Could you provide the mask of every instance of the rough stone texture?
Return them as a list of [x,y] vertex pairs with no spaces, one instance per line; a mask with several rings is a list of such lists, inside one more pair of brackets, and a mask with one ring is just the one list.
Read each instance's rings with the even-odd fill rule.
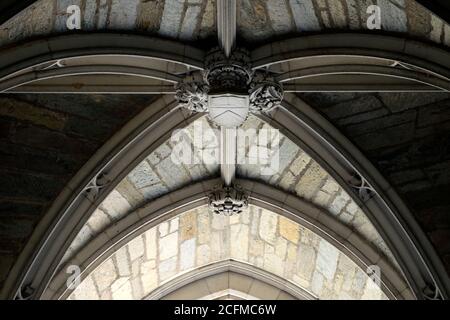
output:
[[[207,207],[202,207],[173,218],[179,220],[179,228],[171,234],[158,237],[159,247],[155,246],[151,251],[157,251],[155,258],[138,260],[139,264],[136,269],[137,277],[133,278],[133,271],[126,273],[120,271],[124,267],[117,263],[123,260],[124,247],[120,249],[93,271],[71,295],[69,299],[96,299],[100,297],[112,299],[142,299],[155,289],[185,272],[190,271],[214,262],[231,259],[251,264],[266,271],[273,273],[315,294],[322,299],[386,299],[386,297],[367,275],[348,258],[329,243],[314,233],[285,218],[278,217],[276,214],[251,205],[246,211],[250,218],[245,222],[240,219],[232,221],[231,217],[221,220],[222,228],[218,230],[212,227],[212,218],[206,226],[201,219],[195,219],[197,227],[192,239],[179,242],[185,228],[192,229],[192,221],[183,217],[188,216],[196,218],[210,214]],[[251,221],[263,221],[266,220],[275,223],[275,238],[268,242],[258,234],[251,234]],[[155,226],[127,244],[128,251],[142,251],[142,238],[153,237],[159,226]],[[206,243],[199,242],[199,232],[207,228],[212,236]],[[290,242],[283,237],[280,230],[289,230],[290,236],[299,239],[298,243]],[[177,248],[175,256],[168,258],[165,252],[174,246]],[[169,241],[169,235],[175,235]],[[224,237],[224,233],[231,236]],[[115,270],[119,270],[118,275]]]
[[[450,214],[450,201],[448,195],[450,191],[450,120],[450,93],[395,93],[361,94],[314,93],[299,95],[318,110],[332,122],[365,153],[369,159],[392,184],[400,194],[416,217],[445,263],[450,272]],[[343,204],[343,200],[333,203],[333,208],[339,209]],[[355,208],[348,205],[346,211],[353,216]],[[381,114],[370,114],[373,109],[384,110]],[[348,108],[352,110],[352,114],[347,113]]]
[[[373,244],[374,248],[391,260],[395,264],[393,255],[364,213],[351,198],[318,163],[287,138],[280,134],[280,152],[279,169],[275,175],[263,175],[259,165],[242,164],[237,167],[237,177],[250,178],[262,181],[294,194],[318,206],[337,218],[341,222],[351,227],[364,238]],[[274,241],[272,224],[265,220],[260,222],[260,233],[269,242]],[[348,112],[346,98],[341,98],[338,106],[334,107],[331,113],[336,114],[342,113],[347,117],[353,116]],[[265,128],[264,122],[251,115],[243,127]],[[366,111],[374,109],[370,101],[376,101],[369,99],[365,105],[361,96],[348,95],[356,100],[356,104]],[[324,101],[329,103],[336,94],[331,94],[329,101],[323,98]],[[381,106],[381,102],[377,101],[377,108]]]
[[[216,30],[215,0],[202,0],[198,1],[178,0],[153,1],[135,0],[124,1],[114,0],[86,1],[48,0],[40,0],[0,26],[0,45],[38,36],[70,32],[66,26],[67,17],[66,8],[72,4],[81,5],[82,31],[104,30],[139,31],[149,34],[187,41],[196,41],[206,39],[214,39]],[[450,45],[450,29],[444,21],[417,4],[412,0],[393,1],[389,0],[331,0],[324,1],[308,0],[239,0],[238,5],[238,38],[242,38],[247,44],[263,43],[275,39],[279,36],[292,36],[300,32],[330,31],[337,30],[356,30],[367,31],[367,6],[375,4],[381,8],[382,32],[409,35],[430,41]]]
[[[2,267],[0,278],[0,288],[13,262],[9,257],[18,255],[40,219],[52,202],[69,180],[108,138],[133,116],[151,103],[155,99],[149,96],[67,95],[10,95],[2,94],[0,98],[0,218],[0,240]],[[112,216],[107,217],[96,214],[83,234],[90,236],[91,231],[99,232]]]
[[[392,263],[396,264],[392,254],[383,240],[359,207],[350,197],[321,167],[296,145],[284,136],[280,135],[280,150],[279,169],[277,173],[266,176],[261,174],[261,168],[257,165],[250,165],[244,164],[238,165],[237,172],[239,177],[261,180],[281,189],[294,193],[320,207],[350,227],[374,246],[380,253],[390,259]],[[104,200],[99,208],[108,214],[109,219],[99,219],[99,210],[87,221],[88,229],[84,228],[72,243],[64,258],[64,262],[76,253],[89,240],[93,238],[109,224],[149,201],[159,196],[198,180],[206,179],[218,176],[218,165],[214,170],[215,174],[211,175],[200,162],[194,166],[174,165],[171,159],[172,146],[168,141],[159,147],[131,172],[125,180],[131,184],[126,189],[119,187]],[[250,226],[251,234],[257,234],[268,243],[275,245],[278,221],[276,216],[263,213],[257,222]],[[211,236],[208,227],[197,231],[196,218],[189,215],[183,215],[180,222],[187,227],[181,231],[180,241],[191,239],[198,232],[200,244],[210,241]],[[213,230],[224,230],[227,217],[216,215],[211,217],[202,215],[197,218],[201,220],[201,226],[211,224]],[[296,244],[298,241],[296,228],[285,219],[280,224],[280,232],[283,238]],[[251,115],[242,128],[254,128],[267,129],[268,125]],[[169,233],[173,234],[172,226],[166,222],[159,225],[159,237],[166,237]],[[186,128],[190,131],[199,124],[210,128],[209,122],[203,116]],[[155,193],[144,192],[152,184],[159,187],[159,192]],[[202,176],[194,176],[191,170],[196,167],[201,167]],[[174,252],[166,253],[167,248],[162,251],[165,258],[173,257]],[[240,217],[231,217],[231,224],[238,223]],[[170,168],[165,170],[159,169],[162,163]],[[126,200],[132,198],[135,205],[131,206]],[[241,233],[236,229],[234,236],[240,237]],[[202,252],[207,255],[209,251],[204,247]],[[250,220],[244,213],[241,217]],[[243,245],[242,250],[248,250]]]

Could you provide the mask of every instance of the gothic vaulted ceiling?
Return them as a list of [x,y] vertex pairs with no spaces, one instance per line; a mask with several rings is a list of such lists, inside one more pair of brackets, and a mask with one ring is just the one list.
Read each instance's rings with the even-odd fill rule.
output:
[[[165,298],[184,297],[192,270],[200,270],[196,288],[203,287],[195,298],[213,297],[258,298],[256,289],[264,286],[274,299],[366,298],[385,299],[418,298],[412,275],[406,273],[408,262],[390,234],[372,211],[371,203],[358,197],[331,157],[327,158],[312,140],[299,138],[281,112],[248,117],[241,127],[249,129],[280,128],[280,171],[270,176],[259,175],[259,167],[238,165],[235,177],[249,195],[249,207],[241,216],[222,219],[208,214],[206,195],[221,177],[221,168],[218,164],[173,165],[170,156],[174,147],[169,134],[178,127],[192,130],[194,124],[215,128],[209,117],[176,109],[174,86],[189,72],[204,69],[205,52],[216,45],[221,29],[215,0],[116,1],[38,0],[0,25],[0,88],[0,288],[4,288],[0,297],[15,297],[25,286],[17,287],[33,258],[33,250],[42,244],[58,213],[59,199],[77,194],[79,185],[89,185],[91,177],[104,163],[103,158],[113,162],[120,149],[128,151],[115,175],[97,199],[81,193],[83,215],[77,216],[72,231],[65,232],[52,272],[40,294],[46,298]],[[418,224],[430,251],[437,255],[443,282],[448,282],[450,269],[450,107],[448,51],[450,44],[450,24],[414,0],[236,0],[236,43],[247,47],[255,65],[267,67],[285,87],[285,101],[300,113],[311,108],[313,116],[295,121],[305,123],[327,121],[333,129],[320,128],[333,140],[345,141],[357,159],[364,158],[387,183],[383,194],[395,195]],[[82,266],[82,285],[76,290],[63,289],[65,267],[74,263]],[[350,61],[351,50],[338,48],[337,44],[322,45],[316,36],[330,34],[342,47],[363,41],[373,56],[360,49]],[[80,6],[81,29],[68,30],[66,23],[69,5]],[[368,7],[376,4],[381,10],[381,29],[367,29]],[[366,274],[366,266],[379,263],[386,274],[377,288]],[[240,279],[249,286],[220,287],[225,279]],[[349,65],[364,66],[364,73],[343,76]],[[306,71],[325,66],[338,69],[319,71],[323,78],[310,76]],[[135,42],[132,36],[157,39],[153,44]],[[120,44],[121,40],[133,42],[133,53]],[[57,73],[66,67],[73,71],[69,78]],[[383,69],[394,76],[388,79],[377,72]],[[106,34],[127,34],[121,38],[107,38]],[[85,45],[82,36],[97,35]],[[89,47],[98,43],[99,52],[89,52]],[[108,52],[111,43],[117,44],[118,51]],[[98,67],[99,74],[89,74],[91,66]],[[145,133],[149,142],[135,142]],[[127,72],[117,63],[126,61]],[[103,71],[114,65],[114,74]],[[154,56],[145,56],[149,46]],[[278,61],[270,61],[268,50]],[[189,249],[193,257],[182,256]],[[235,238],[240,250],[233,249]],[[218,284],[214,290],[208,284]]]

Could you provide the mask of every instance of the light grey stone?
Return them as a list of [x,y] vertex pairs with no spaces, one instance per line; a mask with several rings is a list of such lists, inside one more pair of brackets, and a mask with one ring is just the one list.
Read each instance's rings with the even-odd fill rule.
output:
[[286,4],[285,0],[267,0],[266,3],[268,11],[272,25],[272,27],[276,33],[285,33],[291,30],[292,27],[291,22],[291,17]]
[[60,32],[65,32],[69,31],[66,24],[67,20],[70,15],[70,14],[67,13],[67,8],[72,5],[76,5],[81,8],[81,0],[56,0],[56,14],[55,27],[55,31]]
[[269,243],[274,244],[276,239],[276,232],[277,228],[278,218],[276,215],[265,210],[263,210],[260,217],[259,234],[260,237]]
[[180,270],[184,271],[193,268],[195,265],[196,242],[196,238],[192,238],[183,242],[180,246]]
[[160,281],[163,281],[171,277],[176,274],[177,258],[177,256],[168,259],[161,262],[160,261],[159,268],[159,277]]
[[110,29],[123,30],[127,30],[135,28],[135,23],[137,15],[137,11],[138,5],[140,1],[138,0],[129,0],[125,1],[121,0],[112,0],[111,7],[111,12],[109,16],[109,23],[108,28]]
[[232,241],[231,250],[231,257],[243,261],[248,261],[249,235],[249,226],[241,224],[231,225],[231,231],[230,240]]
[[132,240],[127,245],[130,257],[130,260],[133,261],[143,256],[145,251],[144,244],[144,240],[142,236],[138,236]]
[[150,186],[161,183],[159,178],[146,161],[143,161],[128,175],[128,179],[132,182],[137,189],[141,189],[142,188]]
[[294,20],[298,31],[320,31],[320,24],[316,15],[312,1],[313,0],[289,0],[290,5],[292,10]]
[[159,163],[156,167],[156,169],[161,178],[168,187],[173,190],[174,189],[182,186],[190,181],[186,171],[180,166],[173,163],[170,156]]
[[197,266],[201,266],[207,264],[210,260],[210,249],[209,245],[205,244],[204,244],[197,247]]
[[108,0],[100,0],[100,3],[98,8],[98,12],[97,29],[105,29],[107,26],[108,17],[108,13],[109,9]]
[[[389,31],[396,32],[407,32],[407,19],[406,12],[388,0],[377,0],[377,3],[381,10],[381,19],[382,29]],[[403,4],[405,2],[401,1]]]
[[199,20],[201,10],[201,6],[189,6],[186,11],[185,14],[182,25],[181,26],[180,35],[180,39],[186,40],[190,40],[193,39],[194,32],[196,29],[197,24]]
[[168,235],[159,239],[159,254],[160,260],[164,260],[175,256],[178,254],[178,233],[172,233]]
[[112,294],[112,298],[115,300],[132,300],[133,298],[131,283],[128,277],[124,278],[120,278],[115,281],[112,285],[111,288]]
[[165,0],[164,6],[159,33],[162,35],[172,37],[177,37],[179,30],[182,16],[184,7],[184,0]]
[[97,234],[107,227],[111,222],[111,218],[100,209],[96,209],[87,222],[89,226],[93,232],[93,234]]
[[104,263],[93,272],[93,277],[97,286],[97,287],[100,292],[101,293],[108,288],[109,288],[114,281],[117,277],[116,269],[112,260],[113,259],[107,259]]
[[146,252],[146,256],[147,260],[154,259],[156,259],[157,254],[157,250],[156,233],[156,227],[153,227],[144,233]]
[[322,239],[319,244],[317,259],[316,264],[317,270],[325,277],[329,280],[333,279],[336,271],[337,263],[339,255],[339,251],[327,241]]
[[316,271],[313,275],[312,280],[311,286],[312,292],[320,297],[320,296],[322,292],[324,281],[323,277],[320,273]]

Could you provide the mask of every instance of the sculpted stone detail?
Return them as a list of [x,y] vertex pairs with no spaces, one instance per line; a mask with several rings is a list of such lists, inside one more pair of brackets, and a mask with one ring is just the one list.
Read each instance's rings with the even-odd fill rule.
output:
[[194,81],[190,82],[184,81],[176,84],[176,93],[175,97],[178,102],[184,107],[194,112],[208,112],[208,98],[209,86],[201,81]]
[[90,183],[86,186],[85,190],[84,190],[91,199],[95,199],[98,195],[101,189],[102,189],[107,186],[110,182],[110,181],[106,173],[100,173],[90,181]]
[[209,207],[214,213],[229,216],[236,214],[240,214],[248,205],[248,198],[245,194],[239,187],[221,187],[214,190],[209,196]]
[[268,74],[263,72],[259,72],[255,74],[252,82],[250,92],[250,111],[254,113],[267,113],[271,111],[275,108],[280,105],[283,99],[283,90],[281,84],[275,81],[275,79]]
[[35,291],[30,285],[25,285],[21,287],[18,292],[15,299],[18,300],[29,300],[33,298],[33,295]]
[[359,197],[362,201],[366,201],[370,199],[375,194],[375,190],[373,188],[364,177],[363,177],[358,174],[356,174],[353,182],[351,181],[350,183],[351,187],[355,189],[358,193]]
[[204,82],[211,86],[211,93],[238,93],[247,94],[248,90],[247,89],[252,79],[252,74],[249,53],[246,49],[236,48],[228,59],[219,48],[215,48],[207,55],[205,64],[206,70],[204,73]]

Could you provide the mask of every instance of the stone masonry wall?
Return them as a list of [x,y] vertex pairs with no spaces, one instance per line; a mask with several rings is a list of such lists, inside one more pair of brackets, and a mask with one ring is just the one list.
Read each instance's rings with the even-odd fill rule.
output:
[[[237,168],[237,177],[259,180],[296,195],[320,207],[344,224],[348,226],[374,246],[377,251],[388,258],[392,264],[396,266],[395,259],[383,240],[364,213],[350,197],[322,167],[291,141],[280,134],[280,148],[279,171],[273,175],[261,175],[261,165],[239,164]],[[98,209],[94,212],[77,236],[66,253],[63,262],[73,256],[76,252],[108,226],[117,221],[128,213],[157,197],[184,186],[194,181],[205,180],[219,175],[219,165],[206,165],[202,163],[191,165],[177,165],[173,163],[170,155],[174,146],[170,141],[163,144],[134,169],[130,173],[102,203]],[[255,129],[257,134],[262,129],[272,129],[269,125],[256,117],[250,116],[242,126],[244,130],[251,128]],[[199,125],[205,130],[213,128],[205,116],[185,128],[192,134],[195,127]],[[251,144],[262,142],[253,140]],[[210,146],[205,144],[204,149]]]
[[358,146],[369,159],[391,183],[403,198],[428,236],[450,272],[450,114],[450,93],[375,93],[371,94],[353,93],[312,93],[299,95],[318,110],[340,129],[351,140]]
[[[285,36],[308,32],[343,30],[356,30],[367,31],[367,8],[371,5],[379,5],[381,12],[381,32],[407,34],[412,37],[450,46],[450,26],[441,19],[419,5],[413,0],[239,0],[237,13],[238,37],[243,39],[246,44],[259,44]],[[68,32],[65,24],[68,16],[66,10],[69,5],[77,5],[81,8],[82,31],[107,30],[136,31],[186,41],[194,41],[216,37],[215,0],[164,0],[156,1],[134,0],[102,0],[98,1],[84,0],[40,0],[0,27],[0,45],[6,44],[33,37]]]
[[110,136],[132,117],[152,102],[153,98],[149,96],[67,95],[10,95],[2,94],[0,98],[0,288],[10,269],[42,216],[62,189],[77,171]]
[[266,210],[251,206],[240,215],[227,217],[210,213],[206,206],[185,213],[150,229],[118,250],[82,281],[68,299],[142,299],[156,288],[186,272],[213,263],[230,259],[247,263],[284,278],[322,299],[386,299],[386,297],[371,279],[349,259],[329,243],[311,231],[286,218]]

